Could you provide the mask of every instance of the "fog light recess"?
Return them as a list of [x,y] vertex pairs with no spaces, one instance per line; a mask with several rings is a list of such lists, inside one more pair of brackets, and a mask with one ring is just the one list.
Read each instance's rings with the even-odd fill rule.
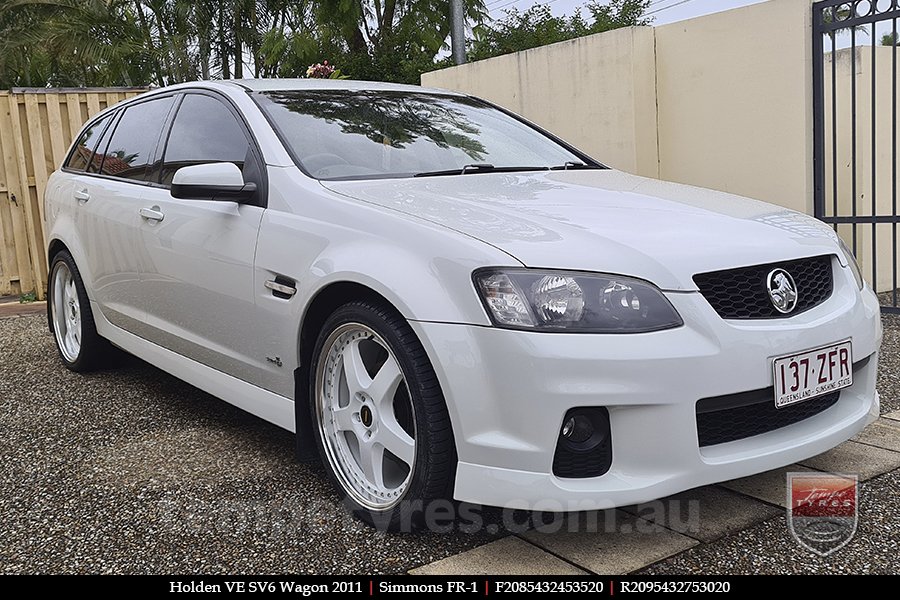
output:
[[604,407],[570,408],[562,421],[553,462],[553,472],[555,476],[565,478],[584,478],[600,476],[609,470],[612,458],[611,437],[608,410]]

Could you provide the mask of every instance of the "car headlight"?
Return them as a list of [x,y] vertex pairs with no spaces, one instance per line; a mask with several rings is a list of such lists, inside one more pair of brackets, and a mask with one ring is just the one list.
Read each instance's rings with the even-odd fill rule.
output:
[[614,275],[523,269],[488,269],[477,270],[473,275],[476,287],[494,324],[499,327],[543,331],[559,331],[605,333],[636,333],[653,331],[681,326],[684,322],[661,291],[650,283],[627,277]]
[[856,258],[854,254],[841,238],[838,238],[840,247],[846,259],[852,273],[860,290],[864,289],[865,282],[862,276],[861,271]]

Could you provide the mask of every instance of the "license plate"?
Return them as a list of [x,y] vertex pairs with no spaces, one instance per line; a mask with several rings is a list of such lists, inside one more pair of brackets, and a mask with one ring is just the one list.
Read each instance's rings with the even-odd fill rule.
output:
[[837,344],[783,357],[775,358],[773,363],[775,387],[774,397],[776,408],[780,408],[817,397],[852,385],[852,355],[850,340]]

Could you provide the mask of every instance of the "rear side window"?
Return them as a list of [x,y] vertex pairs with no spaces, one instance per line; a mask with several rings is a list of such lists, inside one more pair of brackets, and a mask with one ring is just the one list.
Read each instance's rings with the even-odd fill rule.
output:
[[110,124],[103,133],[103,134],[98,143],[90,163],[87,168],[87,172],[92,173],[99,173],[102,166],[107,148],[115,126],[116,117],[113,116]]
[[147,181],[148,167],[167,116],[173,102],[173,96],[146,101],[126,108],[118,123],[107,147],[100,170],[102,174],[138,181]]
[[183,101],[174,120],[166,147],[160,182],[169,186],[176,171],[181,167],[214,162],[232,162],[243,170],[250,151],[250,143],[243,129],[234,115],[222,102],[210,96],[197,94],[187,94]]
[[89,126],[82,134],[79,138],[64,166],[65,168],[77,171],[85,171],[99,143],[101,136],[109,123],[113,119],[111,114],[98,120]]

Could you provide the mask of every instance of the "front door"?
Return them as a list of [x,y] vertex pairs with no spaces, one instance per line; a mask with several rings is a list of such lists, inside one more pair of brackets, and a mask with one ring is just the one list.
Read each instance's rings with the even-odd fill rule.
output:
[[253,264],[259,227],[264,211],[259,200],[254,204],[176,199],[172,197],[168,188],[174,174],[180,167],[213,162],[233,162],[241,168],[247,181],[256,181],[260,193],[264,193],[260,160],[244,126],[230,107],[216,96],[197,92],[186,94],[177,110],[157,173],[159,185],[148,189],[142,201],[140,236],[145,258],[141,279],[142,299],[146,318],[142,335],[151,341],[203,364],[258,385],[263,385],[265,380],[257,358],[250,355],[254,330]]

